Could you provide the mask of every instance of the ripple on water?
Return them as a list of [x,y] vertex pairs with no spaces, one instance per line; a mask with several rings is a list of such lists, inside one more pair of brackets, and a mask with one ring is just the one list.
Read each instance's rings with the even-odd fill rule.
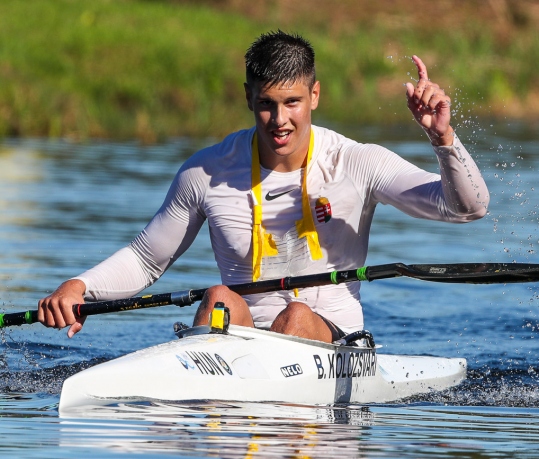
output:
[[[45,448],[59,445],[60,457],[68,457],[66,450],[78,457],[107,457],[125,453],[150,454],[173,454],[185,457],[197,456],[241,458],[258,456],[265,457],[395,457],[439,457],[451,455],[462,457],[490,457],[494,451],[500,457],[509,457],[517,452],[519,457],[530,457],[539,439],[539,427],[535,421],[538,410],[494,407],[392,406],[337,406],[329,407],[244,403],[226,403],[197,401],[183,404],[155,403],[122,404],[111,407],[101,407],[79,413],[81,417],[61,418],[47,424],[44,432],[31,432],[36,436],[46,435]],[[33,430],[38,426],[26,420],[25,429]],[[35,411],[36,400],[28,400],[33,406],[31,411]],[[3,425],[2,430],[9,429],[9,425]],[[12,418],[9,424],[18,422]]]

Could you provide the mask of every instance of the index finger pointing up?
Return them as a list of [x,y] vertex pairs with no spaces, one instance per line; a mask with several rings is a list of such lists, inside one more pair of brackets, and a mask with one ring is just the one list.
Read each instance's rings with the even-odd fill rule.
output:
[[421,59],[417,56],[413,54],[412,59],[413,61],[417,67],[418,71],[419,80],[423,79],[428,80],[428,76],[427,69],[425,65]]

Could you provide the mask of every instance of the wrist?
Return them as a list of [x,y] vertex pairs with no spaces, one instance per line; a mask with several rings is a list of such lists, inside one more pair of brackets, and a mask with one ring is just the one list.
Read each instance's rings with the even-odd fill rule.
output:
[[79,279],[70,279],[66,281],[57,289],[60,290],[64,290],[64,289],[68,291],[73,292],[82,296],[86,293],[86,284],[82,281]]
[[444,134],[440,134],[430,130],[425,130],[430,141],[432,145],[436,147],[441,146],[452,146],[453,144],[455,133],[452,127],[450,125]]

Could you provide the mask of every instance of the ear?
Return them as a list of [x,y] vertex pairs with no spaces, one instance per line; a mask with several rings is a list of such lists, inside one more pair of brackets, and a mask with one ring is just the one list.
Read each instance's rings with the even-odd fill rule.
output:
[[313,86],[313,87],[311,91],[311,110],[315,110],[317,108],[319,100],[320,92],[320,82],[316,81]]
[[252,98],[251,100],[252,94],[252,93],[251,89],[248,84],[249,83],[244,83],[245,96],[247,101],[247,103],[249,110],[253,111]]

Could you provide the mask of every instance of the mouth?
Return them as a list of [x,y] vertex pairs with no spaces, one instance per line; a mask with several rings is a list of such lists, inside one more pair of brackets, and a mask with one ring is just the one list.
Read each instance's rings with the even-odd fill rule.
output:
[[281,145],[286,144],[289,139],[293,131],[289,130],[275,130],[273,131],[272,132],[273,138],[275,142]]

